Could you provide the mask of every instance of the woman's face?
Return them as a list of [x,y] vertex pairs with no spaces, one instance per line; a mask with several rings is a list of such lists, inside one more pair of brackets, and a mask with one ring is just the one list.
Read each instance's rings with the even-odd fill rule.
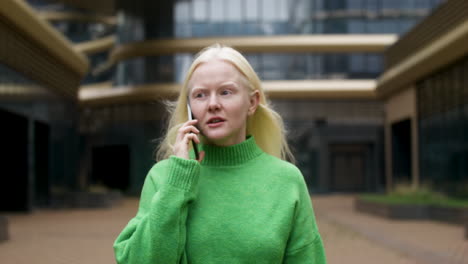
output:
[[209,143],[221,146],[227,146],[237,144],[245,140],[246,136],[247,117],[255,112],[259,99],[258,91],[251,95],[248,89],[245,85],[241,73],[231,64],[225,61],[218,59],[214,59],[201,64],[194,71],[188,84],[189,92],[189,99],[194,118],[198,120],[197,126],[208,141]]

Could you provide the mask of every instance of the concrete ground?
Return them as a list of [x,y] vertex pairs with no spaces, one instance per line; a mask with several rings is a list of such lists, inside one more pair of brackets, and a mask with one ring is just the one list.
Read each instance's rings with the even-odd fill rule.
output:
[[[346,195],[312,196],[320,232],[323,238],[329,264],[345,263],[350,264],[385,263],[424,264],[440,263],[449,264],[468,263],[468,242],[463,238],[463,227],[428,221],[390,221],[354,212],[352,208],[353,197]],[[50,264],[96,263],[109,264],[114,263],[112,244],[118,234],[136,212],[138,201],[134,199],[127,199],[120,205],[110,209],[70,210],[39,210],[30,214],[8,214],[10,240],[0,244],[0,263],[7,264],[45,263]]]
[[464,237],[464,227],[434,221],[398,220],[389,220],[356,212],[353,208],[354,197],[349,195],[328,195],[326,196],[313,196],[312,199],[321,234],[323,238],[329,263],[345,263],[349,264],[356,263],[368,263],[391,264],[395,263],[442,264],[457,264],[468,263],[468,242]]

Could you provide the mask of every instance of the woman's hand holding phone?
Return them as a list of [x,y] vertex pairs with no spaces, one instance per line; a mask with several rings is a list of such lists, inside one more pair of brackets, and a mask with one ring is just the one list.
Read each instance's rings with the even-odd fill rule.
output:
[[[176,141],[174,145],[174,155],[182,158],[189,159],[189,146],[190,142],[200,143],[198,136],[200,132],[195,126],[199,120],[194,120],[190,120],[184,123],[178,131]],[[204,156],[204,152],[200,152],[197,160],[200,162],[202,161]]]
[[[198,150],[197,143],[195,143],[192,139],[192,144],[196,160],[199,160],[199,155]],[[194,119],[193,116],[192,109],[191,111],[190,103],[187,103],[187,107],[188,119],[189,121]]]

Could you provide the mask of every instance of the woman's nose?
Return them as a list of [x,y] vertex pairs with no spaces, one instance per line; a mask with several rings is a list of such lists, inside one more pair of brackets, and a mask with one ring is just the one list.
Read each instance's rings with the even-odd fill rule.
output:
[[208,108],[209,106],[209,110],[211,110],[211,111],[220,109],[220,105],[219,98],[216,96],[210,96],[209,103]]

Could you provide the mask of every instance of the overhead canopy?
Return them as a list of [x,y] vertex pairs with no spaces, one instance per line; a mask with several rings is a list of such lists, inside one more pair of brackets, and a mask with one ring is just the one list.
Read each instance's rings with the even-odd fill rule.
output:
[[[269,98],[309,98],[332,99],[375,99],[375,88],[376,84],[374,80],[303,80],[299,81],[264,81],[262,85]],[[140,85],[136,86],[112,87],[110,83],[97,84],[84,86],[80,89],[79,96],[80,103],[83,105],[91,105],[114,104],[136,102],[149,102],[162,99],[174,99],[179,93],[182,85],[173,83]]]
[[70,21],[87,22],[102,23],[108,25],[116,25],[117,21],[116,16],[110,16],[91,14],[87,14],[79,12],[63,11],[39,11],[38,16],[45,20],[52,22],[61,21]]
[[114,14],[116,10],[116,0],[47,0],[50,2],[60,2],[73,7],[87,10],[103,14]]
[[411,31],[386,51],[385,56],[387,63],[387,68],[378,80],[377,89],[378,96],[382,98],[386,98],[416,82],[425,76],[454,62],[458,59],[468,54],[468,1],[464,0],[451,0],[445,2],[428,17],[420,23]]
[[0,50],[0,61],[23,75],[40,83],[46,88],[56,93],[76,101],[77,97],[77,90],[81,80],[87,72],[89,67],[88,59],[81,53],[76,51],[71,43],[48,23],[38,17],[34,11],[28,6],[26,2],[18,0],[2,0],[0,3],[0,43],[4,46]]
[[113,64],[119,61],[136,57],[166,55],[180,53],[195,53],[206,47],[215,43],[221,43],[235,48],[244,53],[268,53],[289,52],[293,53],[308,52],[322,53],[325,52],[335,53],[340,52],[382,52],[389,46],[396,42],[398,36],[391,34],[385,35],[292,35],[258,36],[224,37],[191,38],[181,39],[166,39],[150,40],[126,44],[115,47],[112,51],[109,60],[109,64]]

